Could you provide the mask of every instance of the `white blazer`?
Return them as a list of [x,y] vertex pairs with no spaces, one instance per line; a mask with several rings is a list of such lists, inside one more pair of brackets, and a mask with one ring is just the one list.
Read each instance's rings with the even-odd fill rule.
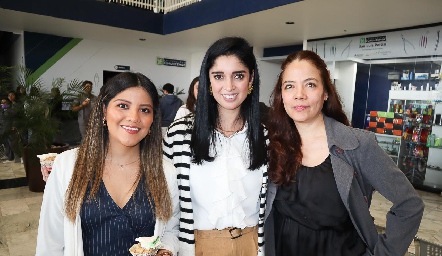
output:
[[[83,246],[81,224],[81,220],[78,214],[74,224],[65,216],[64,209],[64,200],[67,189],[71,179],[77,154],[77,149],[73,149],[64,152],[56,157],[51,174],[47,182],[44,192],[40,215],[37,240],[36,256],[45,256],[49,255],[54,256],[58,255],[83,256]],[[177,255],[179,245],[178,241],[179,225],[179,208],[178,191],[175,168],[167,161],[163,161],[164,170],[172,200],[173,212],[172,218],[166,223],[157,219],[155,226],[154,235],[160,236],[165,249],[171,251],[173,255]]]

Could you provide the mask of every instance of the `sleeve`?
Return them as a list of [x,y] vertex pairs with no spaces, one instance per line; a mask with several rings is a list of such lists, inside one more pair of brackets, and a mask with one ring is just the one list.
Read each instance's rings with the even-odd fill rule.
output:
[[365,141],[361,141],[363,152],[359,156],[358,163],[361,163],[359,167],[362,171],[363,178],[371,184],[375,190],[376,190],[393,204],[386,216],[386,229],[384,234],[379,234],[378,241],[375,248],[374,255],[404,255],[418,230],[423,215],[424,205],[422,200],[404,174],[377,143],[374,134],[370,134]]
[[168,184],[168,186],[172,201],[172,207],[173,213],[171,218],[167,222],[165,228],[164,234],[162,238],[162,242],[165,246],[163,248],[168,250],[172,252],[176,256],[178,251],[179,245],[178,239],[179,231],[179,220],[180,216],[178,188],[177,184],[176,173],[175,169],[172,164],[166,161],[162,161],[164,162],[164,170],[165,174]]
[[80,105],[80,99],[79,98],[75,98],[72,103],[72,107]]
[[[165,135],[163,137],[163,153],[164,159],[173,164],[173,142],[174,138],[170,137],[170,131],[171,133],[170,126],[169,127],[169,128]],[[172,124],[173,126],[173,123]]]
[[65,192],[63,188],[63,182],[62,178],[63,174],[63,170],[61,167],[60,159],[56,158],[54,163],[53,170],[46,183],[40,214],[39,224],[37,238],[36,256],[45,256],[50,255],[55,256],[60,255],[64,255],[64,217],[63,213],[64,205],[64,198]]
[[185,106],[186,105],[182,106],[178,109],[174,119],[175,120],[179,119],[186,116],[187,115],[191,113]]

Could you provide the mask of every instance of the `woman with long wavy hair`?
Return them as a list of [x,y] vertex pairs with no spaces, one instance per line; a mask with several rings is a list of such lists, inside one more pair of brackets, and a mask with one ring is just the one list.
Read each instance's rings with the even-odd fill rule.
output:
[[129,248],[134,244],[137,237],[160,236],[163,244],[157,255],[177,255],[178,247],[178,220],[179,216],[178,197],[175,169],[170,163],[163,161],[162,152],[161,118],[159,112],[159,100],[156,88],[152,82],[142,74],[126,72],[111,78],[101,89],[93,108],[86,135],[80,147],[62,153],[56,157],[53,168],[46,185],[41,211],[38,232],[36,255],[129,255]]
[[[269,178],[271,182],[268,189],[265,229],[266,245],[266,256],[279,255],[351,256],[362,255],[404,255],[418,229],[423,212],[423,204],[421,199],[405,176],[380,146],[379,148],[374,134],[363,130],[351,128],[324,61],[312,51],[299,51],[289,55],[281,66],[282,70],[273,91],[269,127]],[[378,234],[369,210],[372,194],[375,189],[394,204],[387,214],[387,223],[385,234]]]

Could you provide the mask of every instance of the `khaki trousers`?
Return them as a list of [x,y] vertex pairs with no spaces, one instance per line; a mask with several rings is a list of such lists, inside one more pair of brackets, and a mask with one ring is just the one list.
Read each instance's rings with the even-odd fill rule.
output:
[[195,230],[195,244],[196,256],[256,256],[258,251],[258,229],[256,225],[255,227],[248,227],[244,229],[231,229],[229,228],[221,230]]

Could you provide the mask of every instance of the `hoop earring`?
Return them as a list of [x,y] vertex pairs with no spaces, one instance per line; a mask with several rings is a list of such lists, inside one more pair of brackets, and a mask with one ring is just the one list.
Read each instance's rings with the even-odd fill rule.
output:
[[210,95],[213,95],[212,86],[210,84],[209,89]]
[[253,86],[252,86],[248,88],[248,94],[249,96],[252,92],[254,88]]
[[107,121],[104,117],[102,123],[103,127],[107,127]]

